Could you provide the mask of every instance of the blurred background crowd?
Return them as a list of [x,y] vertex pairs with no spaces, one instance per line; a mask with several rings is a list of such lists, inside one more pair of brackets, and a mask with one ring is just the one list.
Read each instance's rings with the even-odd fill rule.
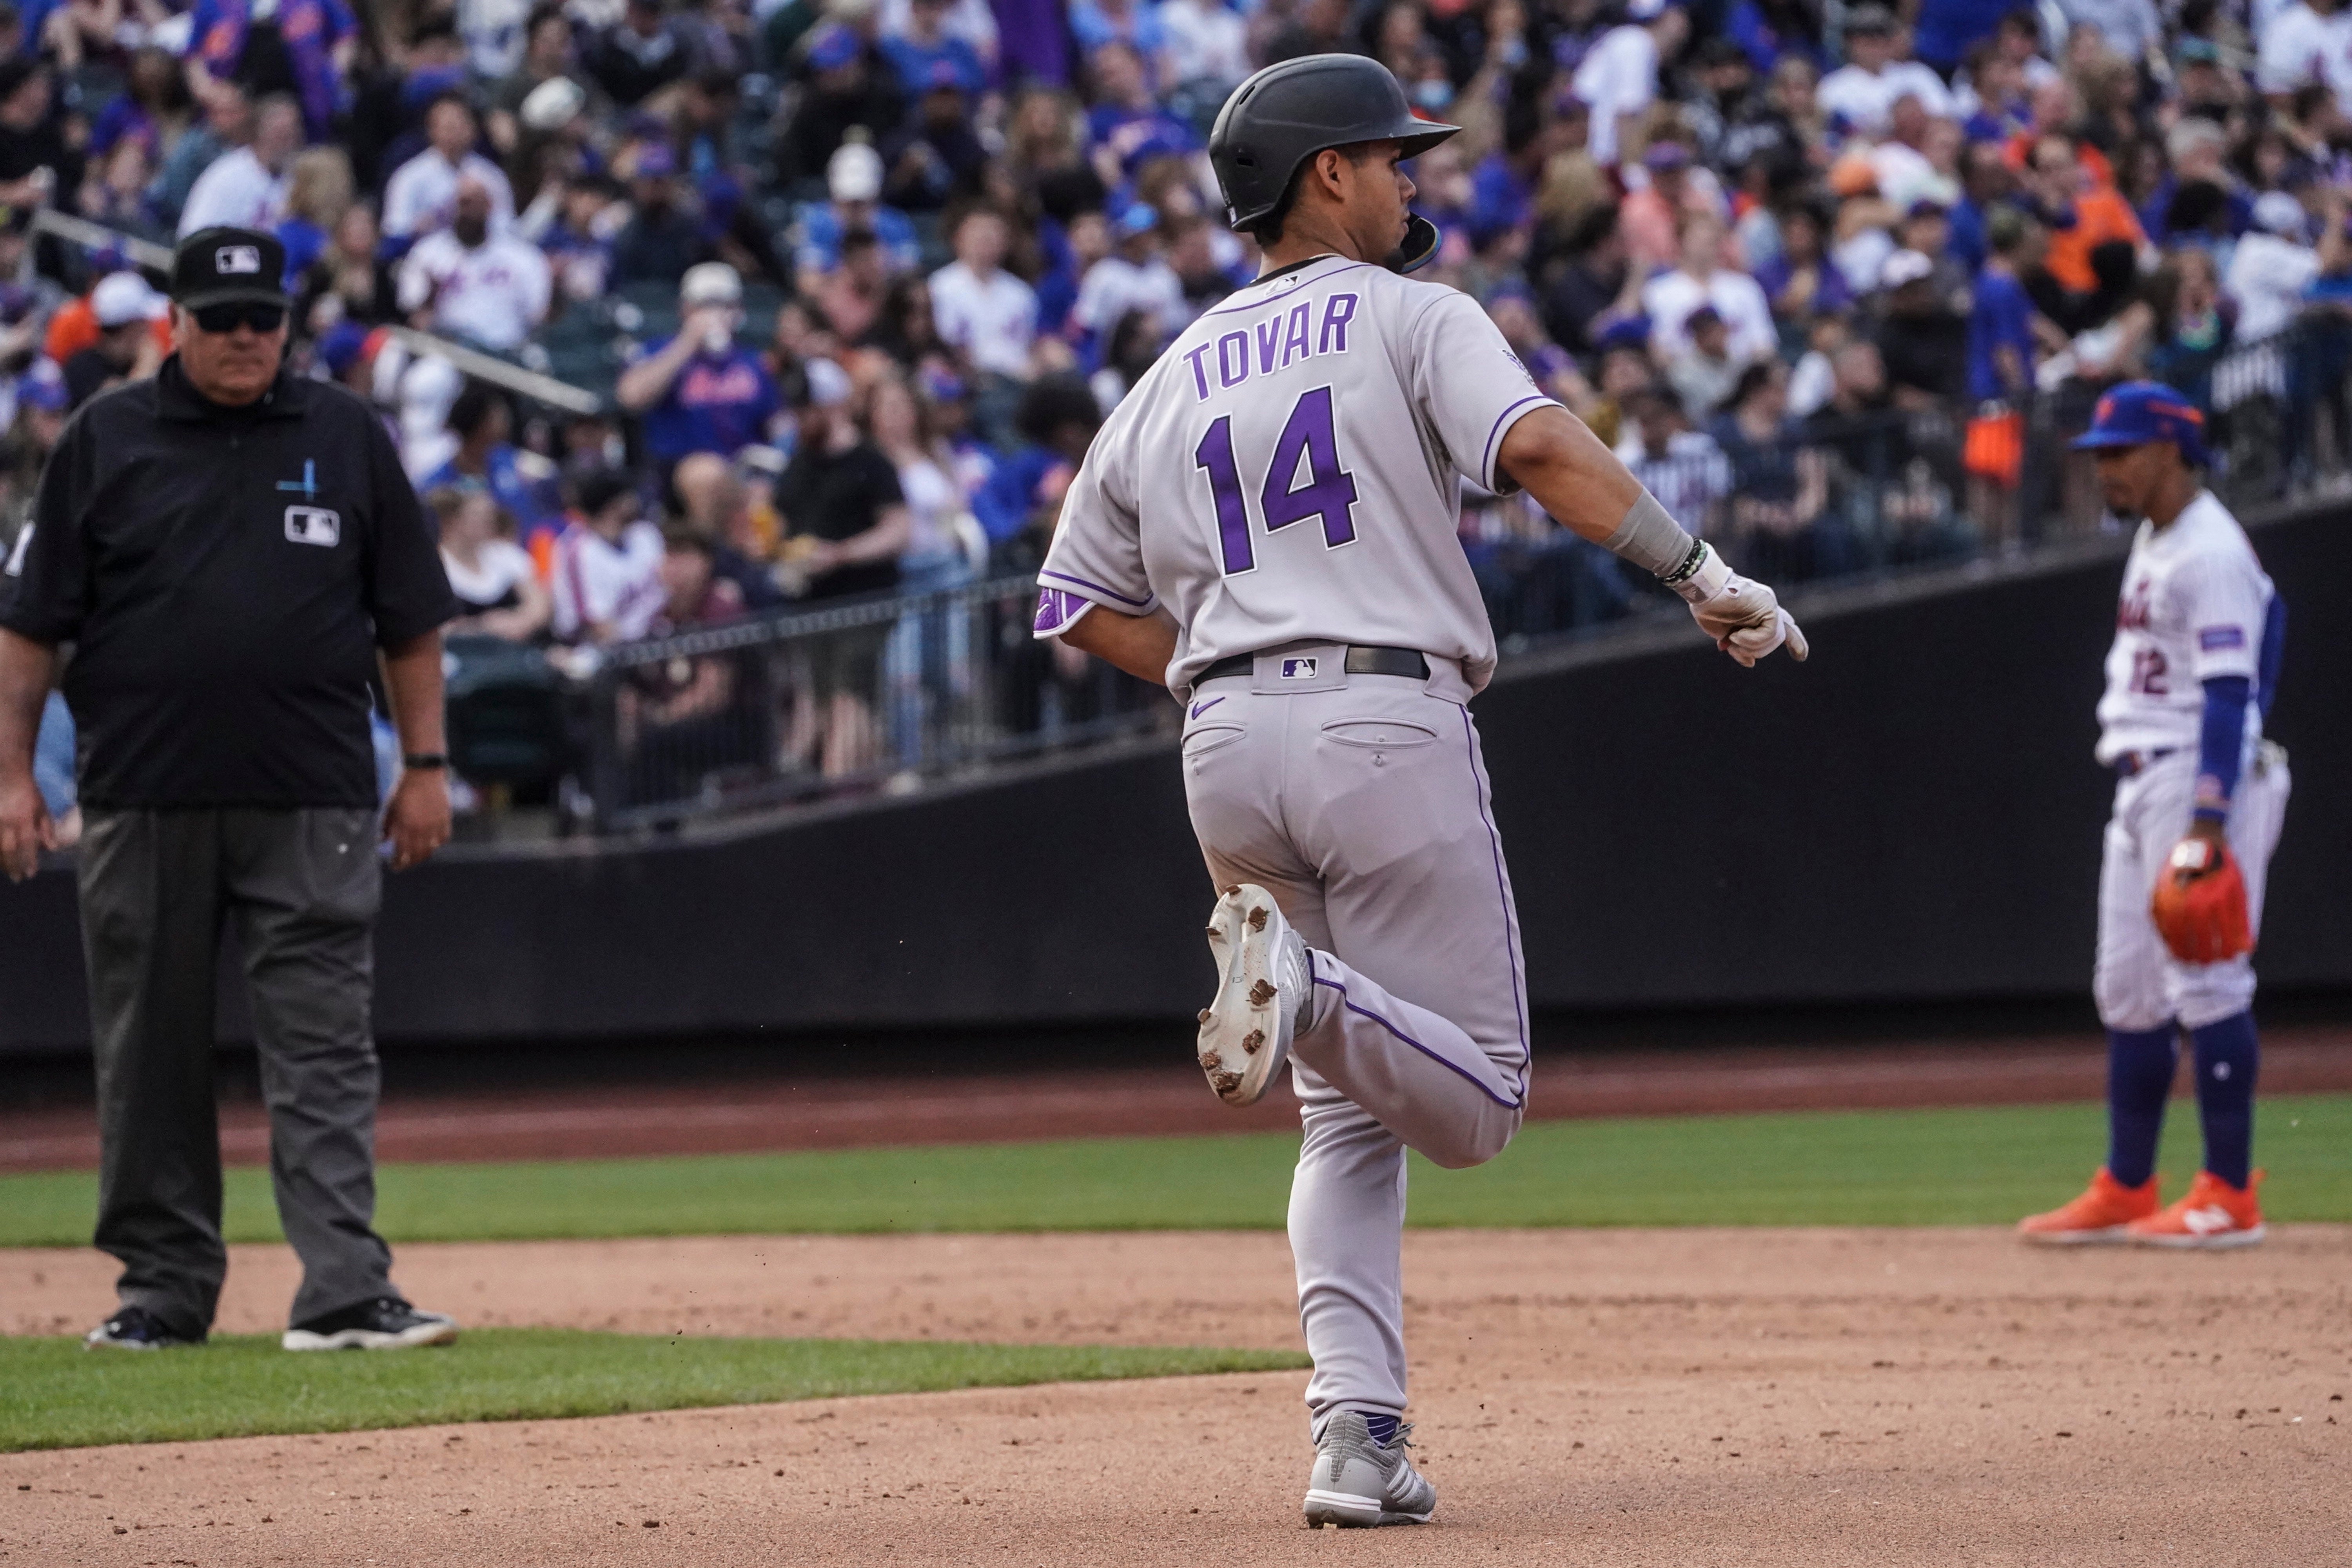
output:
[[[158,364],[169,338],[137,246],[221,222],[271,227],[287,242],[299,366],[376,402],[440,528],[472,668],[512,682],[603,676],[607,700],[589,721],[623,796],[656,798],[707,786],[713,756],[784,757],[819,777],[888,777],[925,749],[932,710],[1007,659],[1026,671],[998,727],[1093,721],[1137,700],[1067,650],[1019,648],[1019,616],[872,610],[877,596],[952,594],[1033,569],[1092,431],[1184,325],[1255,273],[1254,247],[1224,226],[1204,147],[1218,106],[1251,69],[1308,52],[1360,51],[1390,67],[1420,112],[1465,128],[1411,169],[1443,247],[1422,276],[1479,298],[1535,376],[1616,447],[1668,508],[1747,570],[1781,583],[2026,547],[2052,528],[2095,526],[2096,500],[2062,447],[2106,384],[2149,374],[2199,402],[2239,493],[2274,495],[2342,468],[2352,292],[2352,17],[2326,0],[1919,0],[1895,8],[1825,0],[0,0],[0,536],[21,516],[46,450],[79,401]],[[1648,595],[1522,500],[1465,493],[1461,532],[1507,646],[1630,614]],[[620,652],[784,608],[845,608],[788,676],[693,651]],[[595,395],[551,403],[530,375],[467,375],[405,327]],[[641,741],[655,731],[696,740],[656,755]]]

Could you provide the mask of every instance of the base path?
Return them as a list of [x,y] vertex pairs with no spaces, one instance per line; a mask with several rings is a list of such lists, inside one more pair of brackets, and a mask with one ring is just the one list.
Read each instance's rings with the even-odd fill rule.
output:
[[[1306,1532],[1296,1522],[1307,1461],[1301,1373],[1047,1387],[544,1422],[0,1457],[0,1562],[52,1564],[365,1563],[543,1564],[1087,1564],[1498,1563],[1864,1565],[2196,1563],[2200,1567],[2341,1562],[2352,1523],[2352,1226],[2292,1226],[2241,1254],[2035,1253],[1992,1230],[1412,1232],[1405,1241],[1419,1453],[1441,1491],[1439,1523],[1412,1531]],[[774,1238],[403,1247],[402,1283],[477,1322],[548,1322],[638,1329],[1295,1345],[1286,1251],[1278,1235]],[[16,1321],[90,1300],[86,1257],[0,1253],[0,1298]],[[289,1284],[283,1259],[250,1247],[236,1259],[228,1327],[272,1322]]]
[[[390,1162],[554,1159],[1298,1129],[1298,1109],[1286,1076],[1257,1106],[1237,1112],[1212,1096],[1186,1051],[1156,1065],[998,1074],[762,1077],[387,1095],[377,1120],[378,1156]],[[1916,1043],[1655,1050],[1538,1055],[1528,1114],[1534,1120],[1804,1110],[2012,1104],[2096,1100],[2104,1094],[2105,1047],[2095,1033]],[[94,1108],[78,1104],[0,1110],[0,1172],[96,1167],[100,1154]],[[2352,1027],[2303,1025],[2264,1031],[2261,1085],[2265,1094],[2352,1091]],[[257,1100],[224,1105],[221,1146],[230,1164],[266,1164],[268,1126]]]

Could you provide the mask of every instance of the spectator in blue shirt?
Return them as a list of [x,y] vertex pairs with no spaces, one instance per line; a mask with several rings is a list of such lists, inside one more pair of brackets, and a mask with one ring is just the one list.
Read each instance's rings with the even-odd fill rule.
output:
[[813,292],[823,277],[840,267],[842,238],[852,230],[869,230],[877,237],[892,272],[913,270],[920,262],[920,242],[910,218],[902,210],[880,205],[885,172],[882,156],[869,142],[846,142],[834,152],[825,169],[829,201],[803,204],[797,215],[793,263],[798,287],[804,295]]
[[451,405],[445,426],[458,438],[458,447],[441,467],[417,482],[419,493],[479,484],[513,520],[526,547],[541,526],[561,527],[563,521],[553,464],[541,456],[519,449],[512,444],[512,414],[504,394],[484,383],[469,383]]
[[624,409],[640,416],[646,447],[665,470],[692,452],[710,452],[730,457],[744,447],[763,440],[782,405],[776,385],[759,356],[737,344],[734,334],[740,324],[742,290],[739,274],[725,263],[709,261],[688,270],[680,287],[681,323],[677,335],[651,345],[617,380],[614,397]]
[[2020,279],[2021,272],[2037,264],[2047,243],[2039,224],[2012,207],[1997,208],[1987,225],[1991,252],[1976,280],[1968,334],[1969,397],[1975,403],[1996,401],[2020,404],[2032,389],[2036,348],[2033,328],[2034,307]]
[[911,0],[909,19],[905,32],[882,37],[878,47],[898,78],[900,89],[910,98],[929,89],[935,65],[945,64],[954,71],[957,82],[966,93],[976,96],[986,88],[986,68],[969,41],[946,33],[943,23],[950,9],[949,0]]
[[1075,0],[1069,10],[1069,26],[1083,53],[1090,55],[1106,45],[1115,42],[1129,46],[1146,60],[1157,62],[1168,41],[1155,5],[1148,0]]
[[[325,140],[344,98],[342,79],[359,39],[357,23],[341,0],[279,0],[268,18],[256,18],[248,0],[198,0],[190,15],[188,54],[192,81],[200,96],[209,99],[211,85],[236,78],[254,97],[290,89],[300,99],[309,140]],[[271,79],[271,63],[247,59],[247,47],[257,20],[269,21],[293,79]]]
[[1143,55],[1129,42],[1111,41],[1092,51],[1088,61],[1096,89],[1096,106],[1088,112],[1087,122],[1097,173],[1107,186],[1116,187],[1155,157],[1187,157],[1202,146],[1192,126],[1164,109],[1153,95]]

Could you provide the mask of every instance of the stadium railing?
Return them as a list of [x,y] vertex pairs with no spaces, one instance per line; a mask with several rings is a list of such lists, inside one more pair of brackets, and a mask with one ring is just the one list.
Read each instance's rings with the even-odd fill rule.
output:
[[[913,787],[1032,752],[1151,730],[1175,711],[1144,685],[1028,633],[1034,579],[1010,574],[966,588],[787,613],[611,648],[584,679],[549,675],[533,649],[478,650],[452,683],[453,744],[465,729],[492,784],[537,789],[560,772],[567,817],[617,833],[753,807]],[[2108,382],[2076,380],[2039,392],[2020,405],[1879,412],[1817,421],[1766,442],[1687,443],[1635,468],[1684,523],[1719,543],[1737,566],[1785,589],[2025,551],[2105,527],[2089,456],[2068,449]],[[2140,373],[2168,382],[2207,411],[2211,488],[2239,511],[2352,487],[2352,314],[2321,303],[2275,336],[2200,353],[2158,344]],[[1678,613],[1678,605],[1551,521],[1510,502],[1468,506],[1463,542],[1507,657],[1563,637],[1601,635],[1627,618]],[[596,412],[628,347],[669,330],[677,309],[670,290],[625,288],[569,310],[510,360],[406,328],[391,329],[404,344],[553,410]],[[169,266],[166,247],[66,214],[42,210],[32,221],[40,233],[157,271]],[[754,304],[764,329],[777,304],[770,290]]]
[[585,782],[596,829],[611,833],[660,826],[694,816],[820,797],[904,791],[1015,757],[1148,731],[1173,716],[1164,695],[1095,660],[1031,637],[1036,581],[1020,574],[918,595],[857,601],[701,628],[606,649],[586,683]]

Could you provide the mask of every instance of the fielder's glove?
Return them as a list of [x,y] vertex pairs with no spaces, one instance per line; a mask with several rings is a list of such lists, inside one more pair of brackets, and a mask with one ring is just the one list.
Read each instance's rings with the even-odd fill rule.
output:
[[2253,950],[2247,896],[2240,868],[2223,841],[2189,836],[2176,845],[2157,881],[2151,902],[2151,915],[2168,948],[2181,962],[2200,964],[2226,962]]
[[1778,605],[1776,595],[1768,585],[1737,575],[1712,545],[1701,545],[1702,556],[1680,579],[1666,579],[1668,585],[1689,604],[1694,618],[1722,649],[1745,668],[1750,668],[1785,642],[1790,658],[1802,662],[1809,655],[1809,645],[1795,620]]

